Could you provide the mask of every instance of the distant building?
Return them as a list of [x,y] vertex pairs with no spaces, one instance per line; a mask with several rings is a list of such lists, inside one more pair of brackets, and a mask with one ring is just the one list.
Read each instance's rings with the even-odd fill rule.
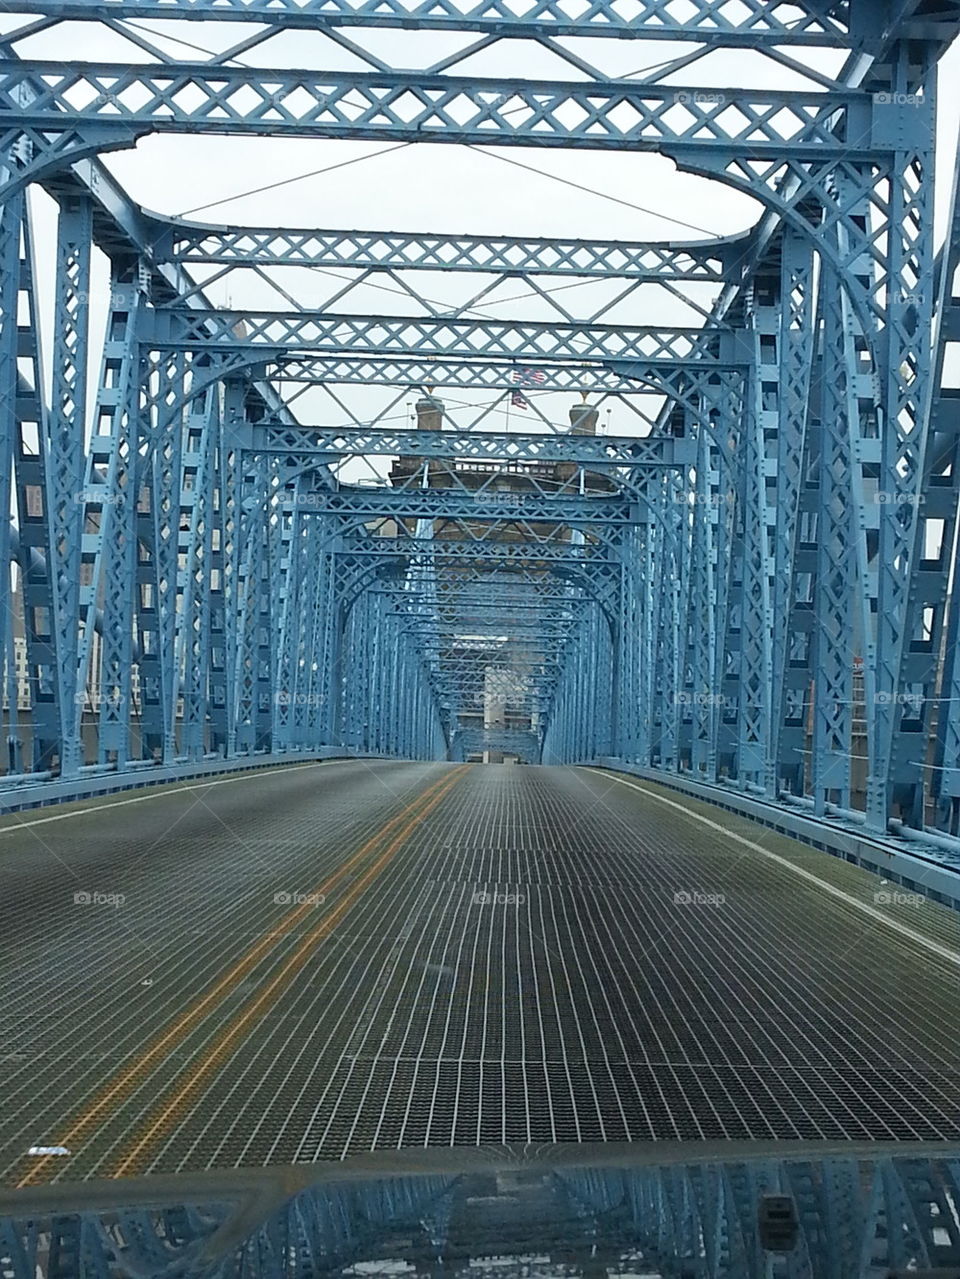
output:
[[[484,644],[465,634],[452,650],[452,657],[465,667],[475,666],[470,699],[458,709],[457,727],[472,744],[482,740],[485,734],[501,739],[513,733],[528,735],[537,733],[539,712],[529,701],[531,660],[520,639]],[[569,488],[579,469],[572,463],[476,460],[472,459],[424,459],[413,456],[399,456],[391,469],[390,480],[393,485],[409,486],[427,467],[426,484],[434,490],[459,486],[489,492],[522,495],[536,486],[544,492],[577,491]],[[439,431],[443,427],[444,404],[429,392],[416,401],[417,429]],[[597,434],[598,410],[582,402],[570,410],[570,431],[574,434]],[[570,541],[571,529],[550,524],[527,521],[536,536],[549,541]],[[485,533],[486,525],[469,526],[465,533],[438,522],[433,535],[440,540],[455,540]],[[586,491],[592,493],[615,493],[615,484],[601,472],[586,472]],[[525,540],[523,535],[507,527],[485,539],[507,543]],[[511,754],[507,750],[483,750],[483,762],[501,762]],[[532,557],[526,571],[547,575],[549,570]],[[407,532],[415,533],[415,521],[409,521]],[[458,569],[449,569],[445,577],[456,576]],[[473,750],[472,758],[482,753]]]
[[[13,621],[14,660],[17,684],[17,710],[22,714],[29,713],[32,707],[30,677],[24,628],[23,607],[19,572],[15,572],[11,594],[11,606]],[[99,631],[93,634],[91,658],[91,672],[84,704],[84,713],[94,711],[100,706],[100,671],[102,643]],[[131,674],[132,700],[135,714],[139,704],[140,690],[139,668],[134,664]],[[8,682],[6,678],[6,662],[2,667],[4,675],[2,683],[2,708],[5,713],[9,710]]]

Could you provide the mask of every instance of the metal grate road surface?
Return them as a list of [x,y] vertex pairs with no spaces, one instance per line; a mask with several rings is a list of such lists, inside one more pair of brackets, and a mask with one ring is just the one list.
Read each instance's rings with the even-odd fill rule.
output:
[[[0,1164],[9,1183],[337,1158],[370,1148],[456,1144],[723,1138],[960,1139],[960,970],[857,906],[873,902],[878,880],[756,827],[749,837],[842,891],[841,897],[652,797],[590,770],[362,763],[305,768],[167,796],[0,836],[0,865],[9,958],[0,999]],[[888,916],[955,949],[960,943],[955,917],[928,901],[891,907]],[[27,1156],[31,1145],[64,1145],[69,1155]],[[75,891],[124,901],[73,902]]]

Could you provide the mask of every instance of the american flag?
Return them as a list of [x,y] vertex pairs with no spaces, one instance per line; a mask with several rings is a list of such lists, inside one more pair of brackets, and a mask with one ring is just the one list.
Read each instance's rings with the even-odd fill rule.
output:
[[520,409],[527,410],[530,406],[525,398],[519,391],[515,391],[512,395],[511,402],[512,406]]
[[513,381],[523,387],[529,387],[539,385],[544,383],[546,379],[546,374],[541,370],[530,368],[514,369],[513,377]]

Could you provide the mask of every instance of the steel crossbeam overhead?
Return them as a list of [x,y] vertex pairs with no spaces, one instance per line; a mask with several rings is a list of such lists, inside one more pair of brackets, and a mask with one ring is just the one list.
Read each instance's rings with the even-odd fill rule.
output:
[[542,608],[526,613],[491,607],[469,602],[452,605],[438,604],[425,616],[415,606],[403,608],[398,601],[397,608],[416,622],[425,624],[437,635],[449,634],[455,636],[470,632],[472,625],[503,626],[513,639],[518,632],[533,630],[536,634],[547,637],[560,633],[566,634],[576,619],[567,612]]
[[407,631],[418,635],[425,651],[435,649],[449,653],[476,635],[484,635],[484,639],[474,641],[486,653],[488,644],[491,650],[500,653],[514,645],[521,645],[523,660],[532,660],[533,656],[553,651],[568,637],[570,627],[561,625],[538,629],[536,621],[523,625],[510,626],[499,619],[479,630],[465,623],[461,626],[459,621],[445,622],[443,626],[436,625],[436,619],[408,612],[404,617],[404,626]]
[[513,146],[535,145],[662,152],[701,172],[718,163],[725,180],[774,200],[773,183],[780,184],[785,155],[795,164],[863,166],[895,154],[902,135],[892,132],[872,95],[847,89],[819,92],[723,89],[598,80],[591,83],[464,78],[421,71],[334,73],[179,62],[149,66],[102,62],[63,64],[53,60],[0,60],[0,104],[15,112],[17,133],[8,135],[30,159],[7,174],[7,191],[96,151],[133,146],[146,133],[187,131],[220,135],[311,137]]
[[531,662],[527,666],[499,664],[495,655],[486,655],[479,661],[464,662],[449,654],[444,657],[437,683],[441,705],[453,721],[465,722],[483,708],[484,699],[493,691],[508,694],[512,713],[520,714],[524,708],[541,716],[548,710],[554,690],[554,682],[547,673],[548,662]]
[[452,464],[459,462],[568,463],[597,467],[687,467],[696,463],[696,442],[668,436],[639,438],[541,432],[536,434],[447,429],[436,431],[379,427],[335,428],[284,425],[263,421],[245,424],[243,436],[236,430],[231,437],[241,446],[256,452],[315,454],[331,459],[342,456],[401,455],[412,457],[441,459]]
[[436,627],[433,620],[413,613],[404,614],[403,623],[408,633],[417,633],[424,652],[433,650],[451,653],[465,644],[475,646],[477,652],[501,654],[513,646],[520,646],[524,660],[532,660],[546,653],[552,654],[567,637],[569,631],[566,627],[540,631],[531,626],[529,635],[519,628],[517,634],[507,633],[512,629],[501,623],[484,631],[482,639],[476,639],[468,626],[448,625]]
[[475,521],[504,521],[518,516],[529,522],[584,526],[634,523],[640,518],[628,502],[618,499],[564,494],[544,495],[536,493],[488,492],[470,497],[458,490],[429,489],[397,490],[387,487],[321,491],[311,495],[310,509],[320,514],[332,514],[368,521],[377,517],[418,520],[455,519]]
[[524,653],[522,662],[518,655],[489,651],[464,657],[459,647],[450,646],[443,655],[440,679],[441,687],[445,681],[452,694],[443,705],[458,715],[473,714],[478,699],[493,689],[509,694],[511,707],[526,705],[545,711],[549,706],[554,684],[549,672],[550,660],[534,653]]
[[[555,653],[565,644],[572,628],[558,625],[552,627],[532,622],[527,625],[516,625],[503,628],[511,632],[503,638],[505,643],[519,643],[536,645],[530,651],[540,654]],[[449,652],[457,643],[463,632],[463,627],[458,623],[430,623],[430,634],[415,624],[416,619],[409,619],[400,632],[416,636],[423,652],[436,651],[440,653]],[[492,624],[484,623],[489,630]]]
[[[802,153],[869,157],[881,143],[870,140],[870,96],[843,90],[831,94],[769,90],[709,90],[702,85],[674,86],[632,83],[483,80],[408,72],[329,73],[301,70],[214,66],[202,62],[132,66],[107,62],[76,63],[68,69],[52,61],[26,59],[0,67],[0,101],[21,105],[20,118],[26,128],[78,127],[85,122],[102,122],[143,131],[181,131],[187,127],[218,133],[368,138],[416,136],[417,140],[511,144],[536,136],[538,145],[559,144],[594,148],[630,146],[636,150],[717,145],[758,156],[779,156],[787,146]],[[574,123],[561,123],[572,111]]]
[[[0,485],[15,519],[0,531],[2,561],[17,560],[25,633],[4,635],[9,777],[182,764],[209,754],[365,749],[423,758],[456,757],[460,714],[475,717],[493,671],[529,713],[528,738],[552,761],[613,759],[809,806],[817,816],[848,812],[877,833],[899,820],[918,838],[960,837],[955,520],[960,491],[951,369],[959,218],[954,194],[948,243],[936,265],[932,212],[937,61],[960,29],[960,4],[906,0],[782,3],[776,0],[602,1],[580,14],[564,1],[435,5],[388,0],[372,9],[353,0],[26,0],[27,26],[0,43]],[[753,197],[762,213],[745,235],[694,243],[455,233],[196,225],[141,210],[95,158],[157,132],[656,152],[688,173]],[[530,40],[567,63],[563,79],[467,75],[458,52],[435,64],[392,66],[364,49],[362,28],[392,27],[416,64],[418,30],[478,31],[480,60],[503,39]],[[355,28],[360,71],[270,67],[270,40],[288,27]],[[693,42],[669,70],[623,78],[552,40],[560,35]],[[158,53],[154,36],[127,19],[255,22],[258,34],[221,54]],[[797,90],[672,84],[723,46],[796,71]],[[139,49],[128,61],[20,56],[64,39],[64,20],[101,23]],[[53,296],[37,268],[29,186],[40,183],[59,205]],[[417,391],[417,430],[355,407],[350,397],[382,388]],[[491,431],[489,415],[518,397],[563,429]],[[98,349],[90,314],[94,248],[111,266],[104,341]],[[209,300],[211,279],[257,280],[257,304],[220,309]],[[529,282],[533,303],[501,295],[502,318],[478,318],[472,300],[511,281]],[[598,432],[603,396],[645,425],[642,438]],[[387,316],[349,295],[377,280],[404,297]],[[450,314],[427,296],[419,272],[463,289]],[[696,321],[672,326],[648,300],[678,293]],[[311,271],[338,276],[330,294],[294,295]],[[0,580],[0,615],[12,617],[14,580]],[[828,75],[815,48],[843,54]],[[367,460],[378,478],[354,483]]]
[[[481,572],[474,569],[473,573],[438,576],[434,596],[430,602],[430,609],[449,607],[455,603],[460,607],[475,606],[493,610],[508,610],[520,615],[530,611],[541,613],[544,600],[559,601],[569,605],[573,599],[569,587],[550,575],[525,574],[520,581],[502,572]],[[375,588],[390,593],[400,592],[416,600],[417,592],[408,583],[397,582]]]
[[345,314],[197,312],[156,312],[152,330],[143,336],[151,349],[217,352],[221,346],[229,353],[248,346],[252,351],[280,352],[291,349],[332,353],[411,355],[424,351],[469,357],[488,356],[528,361],[541,357],[551,359],[643,361],[690,357],[696,351],[698,365],[711,363],[710,349],[702,351],[703,333],[699,330],[674,328],[634,328],[611,325],[564,325],[447,318],[362,316]]
[[568,541],[526,539],[518,536],[507,540],[491,537],[487,540],[480,539],[430,538],[373,536],[351,545],[341,554],[355,560],[390,560],[414,557],[461,570],[474,565],[485,565],[498,571],[536,570],[552,567],[562,570],[588,569],[600,571],[620,562],[595,544],[578,545]]
[[747,247],[743,236],[697,244],[665,244],[450,235],[423,233],[387,234],[381,232],[196,226],[151,217],[148,223],[155,261],[246,267],[295,266],[450,272],[595,278],[720,284],[735,280]]
[[[770,4],[765,0],[699,0],[685,5],[682,16],[659,0],[640,0],[626,12],[613,0],[605,0],[586,11],[544,0],[528,0],[527,6],[507,8],[488,0],[460,7],[427,5],[420,0],[390,0],[372,11],[358,0],[229,0],[75,0],[59,0],[57,11],[69,19],[180,18],[229,20],[291,26],[307,25],[401,27],[408,29],[446,29],[488,32],[503,36],[583,35],[620,38],[713,41],[723,45],[757,47],[765,44],[846,47],[853,48],[864,42],[870,30],[858,22],[852,28],[844,6],[834,15],[827,4],[805,4],[806,13],[798,16],[796,4]],[[49,7],[40,0],[18,0],[18,12],[47,14]]]
[[460,599],[438,597],[427,604],[410,592],[373,588],[371,593],[375,595],[383,594],[392,602],[398,612],[431,626],[440,621],[457,629],[457,633],[469,633],[471,624],[484,620],[503,625],[505,618],[509,629],[544,623],[565,625],[576,620],[572,605],[580,603],[571,597],[545,600],[538,600],[529,595],[527,604],[518,604],[502,595],[510,593],[509,588],[504,589],[499,598],[485,598],[476,592],[476,585],[471,583]]
[[493,635],[506,644],[534,644],[538,650],[564,642],[574,625],[574,620],[545,613],[541,616],[505,618],[502,613],[481,612],[467,614],[452,610],[439,610],[435,617],[427,619],[414,612],[408,613],[405,628],[422,636],[426,645],[436,644],[450,648],[458,643],[464,635],[485,633]]
[[[468,519],[470,511],[479,509],[484,499],[500,494],[497,500],[514,504],[528,496],[553,501],[567,497],[580,497],[647,501],[648,478],[645,472],[637,476],[636,468],[605,473],[572,463],[561,466],[529,465],[520,473],[515,465],[492,462],[481,464],[458,464],[438,462],[411,468],[406,475],[392,474],[391,494],[400,494],[419,491],[427,484],[430,492],[443,494],[444,509],[456,512],[457,496],[470,500],[470,508],[459,514],[459,518]],[[513,477],[515,492],[503,493],[504,480]],[[312,468],[317,460],[308,455],[303,461]],[[290,457],[284,454],[282,465],[289,465]],[[342,491],[351,491],[346,483]]]
[[[235,359],[238,366],[269,361],[276,366],[278,380],[291,385],[329,383],[422,387],[426,385],[449,389],[515,390],[528,362],[513,358],[506,360],[477,360],[428,355],[419,359],[383,354],[360,357],[349,355],[340,357],[298,356],[253,347]],[[612,359],[564,364],[537,357],[536,369],[544,378],[538,389],[574,392],[604,392],[628,395],[650,390],[683,400],[691,396],[691,388],[709,393],[719,380],[736,381],[744,374],[746,363],[712,361],[702,365],[695,355],[688,359]]]
[[553,613],[541,609],[527,613],[514,609],[508,616],[504,609],[484,608],[476,602],[459,600],[450,604],[438,606],[427,621],[434,633],[441,637],[455,637],[480,627],[490,629],[499,626],[509,632],[511,640],[521,638],[531,633],[540,639],[568,636],[573,620],[570,616]]
[[[490,603],[491,596],[477,592],[475,583],[473,591],[460,591],[450,590],[439,592],[429,616],[455,621],[464,620],[464,630],[469,631],[473,623],[483,618],[491,621],[504,617],[536,622],[550,617],[570,620],[570,607],[581,610],[589,596],[585,593],[559,589],[557,583],[547,579],[548,589],[537,589],[537,584],[524,583],[531,598],[536,599],[537,603],[524,606]],[[409,607],[410,595],[405,593],[408,612],[416,613],[419,609]]]
[[[569,607],[572,598],[571,594],[557,593],[559,584],[547,574],[538,579],[526,574],[521,581],[501,572],[483,572],[476,570],[471,574],[461,573],[438,576],[435,585],[430,591],[426,612],[432,617],[437,610],[450,609],[452,602],[449,597],[456,595],[462,599],[464,609],[471,607],[493,611],[512,611],[520,615],[531,612],[543,615],[545,611],[543,601],[536,590],[537,584],[550,589],[544,597],[564,599]],[[413,583],[406,581],[372,587],[373,592],[404,596],[409,609],[417,608],[419,590]]]
[[531,695],[548,703],[553,679],[551,668],[555,663],[559,643],[541,642],[534,646],[528,638],[492,640],[482,647],[472,647],[463,637],[455,639],[434,639],[428,643],[442,664],[436,668],[439,678],[449,680],[455,710],[461,700],[461,695],[476,688],[477,680],[497,679],[531,680]]
[[471,674],[481,670],[485,681],[509,680],[531,685],[545,720],[555,699],[557,677],[549,673],[561,663],[564,649],[569,642],[564,635],[535,641],[529,636],[506,637],[499,643],[488,648],[464,651],[465,640],[453,637],[427,637],[417,634],[414,641],[433,662],[435,684],[444,693],[444,708],[452,711],[454,716],[471,713],[475,703],[476,683],[471,684]]
[[[497,668],[497,661],[502,662],[501,670],[512,673],[524,671],[522,664],[518,666],[515,656],[509,652],[511,645],[519,646],[521,660],[549,666],[556,665],[567,640],[566,636],[545,637],[535,642],[527,636],[519,636],[514,639],[506,636],[498,647],[473,654],[473,659],[493,668]],[[411,628],[401,628],[404,635],[414,636],[418,651],[438,661],[437,677],[441,682],[451,659],[456,657],[464,641],[456,636],[429,637]],[[454,706],[462,703],[459,680],[451,688]]]

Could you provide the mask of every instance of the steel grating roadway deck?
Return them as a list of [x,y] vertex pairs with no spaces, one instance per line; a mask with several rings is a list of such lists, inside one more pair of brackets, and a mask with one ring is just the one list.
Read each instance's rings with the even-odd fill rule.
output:
[[[587,769],[349,762],[296,766],[0,821],[3,965],[0,992],[0,1166],[5,1184],[333,1159],[372,1148],[460,1144],[777,1138],[960,1140],[960,968],[858,907],[859,902],[960,954],[959,920],[931,902],[874,905],[879,882],[867,873],[703,805],[664,803],[669,793]],[[698,811],[818,877],[813,882],[695,818]],[[35,1145],[66,1147],[69,1156],[28,1156]]]

